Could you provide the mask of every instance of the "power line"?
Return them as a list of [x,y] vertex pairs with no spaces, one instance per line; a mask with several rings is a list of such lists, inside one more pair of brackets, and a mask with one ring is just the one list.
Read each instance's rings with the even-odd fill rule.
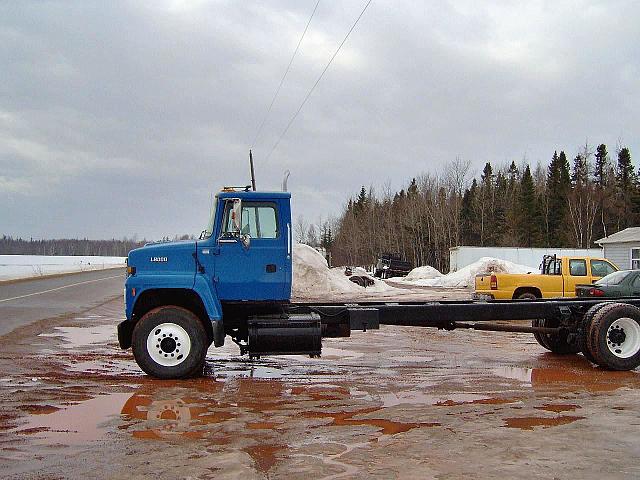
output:
[[285,79],[289,71],[303,39],[304,38],[312,19],[314,16],[318,6],[321,0],[317,0],[313,10],[295,49],[288,65],[282,77],[270,104],[264,117],[255,135],[251,145],[254,147],[257,140],[263,128],[275,102],[283,85]]
[[367,9],[372,0],[368,0],[361,12],[349,30],[333,55],[325,67],[316,81],[308,92],[297,110],[277,140],[265,159],[264,163],[265,165],[278,145],[291,126],[313,92],[319,83],[344,44]]

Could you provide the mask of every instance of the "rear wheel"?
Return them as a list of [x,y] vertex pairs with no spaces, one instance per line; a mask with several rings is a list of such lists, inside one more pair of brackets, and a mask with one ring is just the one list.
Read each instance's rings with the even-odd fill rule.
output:
[[612,303],[604,306],[594,314],[588,329],[587,338],[588,347],[598,365],[613,370],[632,370],[640,365],[640,308],[631,305],[618,303]]
[[[548,344],[544,334],[540,333],[533,333],[535,339],[544,349],[551,350],[550,346]],[[531,292],[520,293],[516,298],[522,300],[537,300],[538,296]],[[533,327],[540,327],[544,326],[544,319],[535,319],[531,321]]]
[[[551,350],[547,343],[545,338],[542,333],[533,333],[535,339],[538,343],[540,345],[544,348],[548,350]],[[542,323],[545,321],[541,319],[536,319],[532,320],[532,326],[535,327],[540,327],[544,325]]]
[[595,314],[609,303],[600,303],[591,307],[585,314],[578,324],[578,335],[577,340],[580,350],[584,357],[592,363],[596,364],[598,363],[596,359],[589,349],[588,340],[589,329]]
[[[569,343],[567,333],[550,334],[544,333],[534,333],[534,336],[540,345],[553,353],[562,354],[574,354],[580,352],[580,347],[572,343]],[[559,326],[559,321],[555,319],[538,319],[532,321],[532,326],[554,328]]]
[[197,316],[185,309],[178,307],[170,306],[156,308],[143,316],[137,323],[133,331],[132,342],[133,353],[137,363],[143,371],[154,377],[164,379],[171,379],[184,378],[201,375],[204,366],[208,344],[206,331]]

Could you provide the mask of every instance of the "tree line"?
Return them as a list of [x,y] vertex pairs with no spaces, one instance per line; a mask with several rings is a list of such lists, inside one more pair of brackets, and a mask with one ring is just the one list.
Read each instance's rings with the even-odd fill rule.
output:
[[570,162],[564,151],[554,152],[548,165],[537,164],[534,168],[527,162],[505,164],[497,167],[487,161],[479,177],[471,177],[470,162],[457,159],[451,162],[439,173],[424,173],[411,180],[406,188],[393,192],[387,184],[380,192],[362,187],[359,194],[349,199],[338,219],[308,225],[300,218],[296,224],[297,240],[328,248],[334,264],[371,265],[380,252],[397,252],[416,265],[431,265],[443,271],[449,271],[449,248],[462,245],[474,246],[547,247],[591,248],[596,240],[638,223],[640,219],[640,172],[634,171],[629,148],[617,147],[613,160],[604,143],[593,149],[586,143]]
[[[143,246],[148,241],[130,238],[103,240],[73,239],[25,239],[2,235],[0,239],[0,254],[27,255],[44,255],[83,256],[127,256],[130,250]],[[174,236],[173,240],[179,240],[194,239],[193,235]],[[169,241],[170,237],[164,237],[162,241]]]

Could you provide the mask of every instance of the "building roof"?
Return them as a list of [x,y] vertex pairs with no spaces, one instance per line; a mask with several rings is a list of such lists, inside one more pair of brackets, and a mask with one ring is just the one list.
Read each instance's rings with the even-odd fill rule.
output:
[[640,227],[630,227],[606,237],[600,239],[595,241],[595,243],[601,245],[606,244],[619,243],[636,242],[640,242]]

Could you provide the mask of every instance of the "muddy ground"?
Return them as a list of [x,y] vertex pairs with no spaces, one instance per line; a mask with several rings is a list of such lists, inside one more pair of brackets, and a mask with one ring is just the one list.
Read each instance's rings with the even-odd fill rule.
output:
[[545,352],[530,335],[463,331],[452,332],[384,326],[378,331],[354,333],[350,339],[325,339],[322,358],[274,357],[251,361],[240,356],[235,344],[209,350],[206,378],[184,381],[155,381],[142,374],[129,352],[118,349],[114,326],[123,318],[122,299],[113,300],[77,316],[47,319],[0,338],[0,478],[169,478],[197,479],[443,478],[640,478],[640,372],[606,372],[590,365],[582,356],[558,356]]

